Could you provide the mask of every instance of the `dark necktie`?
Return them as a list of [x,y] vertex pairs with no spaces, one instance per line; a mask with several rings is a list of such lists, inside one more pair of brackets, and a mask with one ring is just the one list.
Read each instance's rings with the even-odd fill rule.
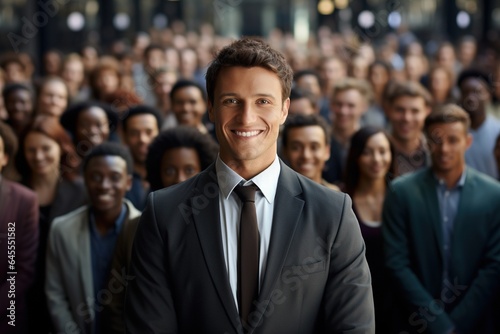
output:
[[257,223],[257,219],[255,203],[255,193],[258,188],[254,185],[246,186],[242,186],[238,185],[234,190],[243,203],[242,208],[240,222],[240,230],[238,254],[238,304],[242,323],[246,323],[251,309],[253,301],[257,298],[258,294],[259,270],[259,232]]

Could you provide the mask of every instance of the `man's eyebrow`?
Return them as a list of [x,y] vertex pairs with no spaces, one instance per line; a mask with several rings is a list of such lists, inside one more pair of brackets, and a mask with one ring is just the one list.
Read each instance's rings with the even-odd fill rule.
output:
[[[255,93],[257,94],[253,94],[252,97],[266,97],[274,99],[276,99],[276,97],[274,95],[266,93]],[[219,98],[228,97],[236,97],[240,96],[236,93],[232,92],[226,92],[228,93],[223,93],[219,95]]]

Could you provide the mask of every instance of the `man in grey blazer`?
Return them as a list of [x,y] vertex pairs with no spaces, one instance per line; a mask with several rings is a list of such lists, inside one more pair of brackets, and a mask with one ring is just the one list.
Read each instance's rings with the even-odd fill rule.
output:
[[[151,194],[137,231],[132,255],[131,274],[135,278],[128,284],[125,311],[126,330],[130,333],[374,333],[374,316],[370,274],[365,258],[365,248],[348,195],[332,191],[294,172],[277,158],[277,140],[280,126],[286,120],[293,73],[283,56],[259,40],[241,39],[222,49],[207,71],[207,86],[210,118],[215,124],[220,150],[217,162],[198,175],[182,183]],[[257,291],[248,314],[244,302],[241,270],[248,269],[239,258],[245,251],[242,245],[249,240],[238,240],[242,203],[234,188],[258,187],[255,199],[255,209],[258,231],[258,250]]]
[[118,284],[108,284],[112,256],[116,239],[127,224],[140,216],[140,212],[123,196],[130,189],[132,176],[132,159],[127,149],[119,144],[105,143],[94,148],[85,158],[83,169],[86,188],[89,195],[90,203],[54,220],[49,233],[46,261],[46,279],[45,288],[50,314],[56,333],[80,333],[93,334],[98,333],[99,321],[104,305],[111,300],[111,295],[123,290],[125,277],[116,277]]

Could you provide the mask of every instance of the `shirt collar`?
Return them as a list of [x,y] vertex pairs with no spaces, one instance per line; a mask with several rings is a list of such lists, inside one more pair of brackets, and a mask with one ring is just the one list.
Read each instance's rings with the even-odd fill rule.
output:
[[[127,207],[125,203],[124,204],[123,202],[122,207],[120,214],[116,220],[114,226],[110,229],[106,235],[114,234],[118,234],[121,230],[121,227],[126,217],[127,211]],[[96,235],[98,235],[102,237],[98,231],[96,226],[95,219],[92,208],[91,207],[89,214],[89,220],[91,232]]]
[[234,189],[238,184],[242,183],[245,185],[255,184],[269,203],[273,203],[276,194],[277,184],[281,169],[280,163],[277,155],[271,165],[263,171],[248,181],[243,178],[223,162],[218,155],[215,166],[219,186],[225,199],[228,199]]
[[[466,167],[461,175],[460,179],[458,181],[454,186],[453,189],[456,189],[461,188],[464,186],[467,172],[467,167]],[[436,181],[438,186],[442,186],[446,187],[444,180],[440,179],[437,175],[433,173],[433,175]]]

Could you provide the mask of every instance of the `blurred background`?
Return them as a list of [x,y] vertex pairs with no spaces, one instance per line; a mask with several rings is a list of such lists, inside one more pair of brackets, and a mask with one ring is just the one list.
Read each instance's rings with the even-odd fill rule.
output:
[[44,53],[55,48],[64,53],[79,51],[86,45],[98,47],[101,52],[112,52],[111,48],[123,48],[132,43],[142,31],[160,40],[169,41],[172,35],[205,29],[213,29],[216,35],[230,37],[245,35],[271,36],[277,31],[293,38],[296,44],[305,46],[322,31],[322,27],[343,34],[355,34],[360,40],[374,44],[381,43],[388,33],[395,32],[401,35],[409,31],[407,43],[414,37],[422,41],[427,54],[434,53],[441,41],[455,42],[463,35],[472,35],[484,46],[492,46],[499,41],[500,21],[500,0],[355,0],[182,0],[178,1],[164,0],[44,0],[33,1],[22,0],[3,0],[0,4],[0,51],[26,52],[32,56],[36,62],[40,62]]

